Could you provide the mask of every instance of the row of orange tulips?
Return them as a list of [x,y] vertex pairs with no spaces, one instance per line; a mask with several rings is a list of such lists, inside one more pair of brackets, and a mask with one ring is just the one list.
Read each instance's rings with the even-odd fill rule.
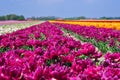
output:
[[118,30],[120,30],[120,21],[116,20],[84,20],[74,21],[70,20],[72,21],[68,20],[70,21],[61,20],[57,20],[55,21],[49,21],[52,22],[56,22],[70,24],[77,24],[83,26],[94,26],[98,28],[110,28]]

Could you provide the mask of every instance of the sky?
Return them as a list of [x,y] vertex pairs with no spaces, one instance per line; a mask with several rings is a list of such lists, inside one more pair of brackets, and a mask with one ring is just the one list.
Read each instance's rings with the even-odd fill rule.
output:
[[83,16],[87,17],[96,18],[104,16],[109,17],[120,17],[120,0],[0,0],[0,16],[2,15],[13,14],[24,15],[26,17],[37,16],[35,17],[40,16],[49,16],[66,17],[72,17]]

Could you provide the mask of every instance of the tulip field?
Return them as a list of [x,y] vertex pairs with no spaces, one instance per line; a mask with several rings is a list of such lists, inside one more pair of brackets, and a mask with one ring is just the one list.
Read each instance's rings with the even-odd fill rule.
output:
[[108,21],[110,22],[104,21],[98,21],[100,22],[92,21],[81,21],[47,21],[45,22],[36,22],[24,23],[8,25],[5,26],[3,25],[0,26],[0,59],[0,80],[120,80],[120,22],[118,21]]
[[61,21],[63,20],[59,21],[61,20],[56,21],[58,20],[54,21],[49,21],[52,22],[56,22],[70,24],[75,24],[83,26],[90,26],[88,27],[93,26],[95,26],[97,28],[110,28],[118,30],[120,30],[120,20],[77,20],[71,21],[67,20],[69,21],[65,20],[67,21]]
[[0,35],[7,33],[10,33],[17,30],[26,28],[32,25],[39,24],[45,21],[0,21]]

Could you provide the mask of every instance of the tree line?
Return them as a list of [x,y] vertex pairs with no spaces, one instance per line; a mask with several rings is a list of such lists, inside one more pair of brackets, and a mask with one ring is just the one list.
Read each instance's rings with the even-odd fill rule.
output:
[[27,19],[36,20],[54,20],[59,19],[70,20],[74,20],[85,19],[87,18],[83,16],[77,17],[64,18],[52,16],[43,17],[45,16],[41,17],[32,17]]
[[6,20],[25,20],[25,17],[22,15],[10,14],[8,15],[0,16],[0,19],[1,21]]
[[84,16],[74,17],[63,18],[59,17],[51,16],[47,16],[49,17],[32,17],[28,19],[37,20],[54,20],[59,19],[70,20],[74,20],[87,19],[92,19],[105,20],[109,20],[116,19],[120,19],[120,17],[105,17],[93,18],[88,18]]
[[44,17],[31,17],[26,19],[37,20],[55,20],[59,18],[60,17],[50,16],[44,16],[46,17],[42,16]]
[[74,17],[63,18],[59,17],[51,16],[47,16],[43,17],[45,16],[41,17],[33,17],[35,16],[27,18],[26,18],[22,15],[10,14],[8,15],[0,16],[0,21],[5,20],[57,20],[55,19],[59,20],[58,19],[70,20],[74,20],[87,19],[98,19],[107,20],[116,19],[120,19],[120,17],[107,17],[93,18],[88,18],[84,16]]

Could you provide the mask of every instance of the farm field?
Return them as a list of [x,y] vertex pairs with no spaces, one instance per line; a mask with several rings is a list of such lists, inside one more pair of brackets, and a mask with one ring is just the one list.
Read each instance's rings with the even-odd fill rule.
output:
[[39,24],[45,21],[17,21],[13,20],[11,21],[0,21],[0,35],[7,33],[10,33],[17,30],[22,29],[29,27],[33,25]]
[[[119,34],[120,36],[120,31],[118,30],[115,29],[118,28],[117,29],[120,27],[118,24],[120,24],[118,21],[70,21],[72,22],[68,21],[50,21],[50,22],[55,24],[57,26],[61,27],[64,31],[65,32],[71,34],[77,38],[78,39],[79,39],[84,42],[91,42],[93,44],[104,53],[109,52],[107,51],[114,52],[120,52],[120,38]],[[105,25],[105,24],[109,23],[108,24],[111,23],[111,26],[117,27],[116,28],[111,27],[108,27],[108,26],[109,25]],[[102,25],[101,24],[105,26],[101,27],[97,26],[98,25]],[[98,24],[96,25],[94,24]],[[115,24],[116,26],[114,26]],[[107,29],[106,27],[106,26],[107,26]],[[117,22],[117,25],[116,24]]]
[[70,24],[75,24],[83,26],[89,26],[87,27],[94,26],[98,28],[110,28],[118,30],[120,30],[120,20],[70,20],[72,21],[68,20],[57,20],[55,21],[49,21],[52,22],[56,22]]
[[120,78],[120,27],[120,23],[116,21],[110,22],[112,21],[102,21],[98,22],[94,21],[61,21],[48,21],[44,22],[29,22],[5,25],[1,25],[0,28],[0,61],[0,80],[119,80]]
[[33,22],[31,21],[23,21],[11,20],[8,20],[4,21],[0,21],[0,27],[1,25],[5,25],[10,24],[8,25],[12,24],[16,24],[21,23]]

